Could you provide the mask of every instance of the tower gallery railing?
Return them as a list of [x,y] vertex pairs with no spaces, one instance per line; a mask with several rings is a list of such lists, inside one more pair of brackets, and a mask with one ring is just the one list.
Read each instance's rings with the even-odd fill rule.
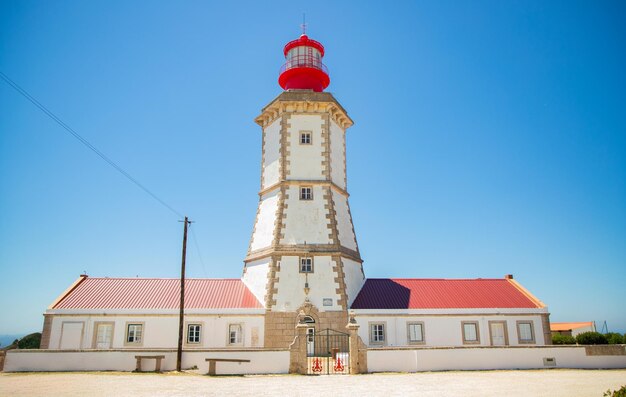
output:
[[321,62],[321,60],[313,56],[307,55],[298,55],[290,58],[286,63],[281,66],[279,74],[281,74],[287,70],[295,68],[304,67],[319,69],[328,75],[328,70],[326,66]]

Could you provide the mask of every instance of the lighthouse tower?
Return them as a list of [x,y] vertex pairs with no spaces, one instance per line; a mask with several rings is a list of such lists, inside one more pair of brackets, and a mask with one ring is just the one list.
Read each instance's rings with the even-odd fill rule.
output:
[[245,259],[243,281],[266,308],[264,347],[287,347],[293,340],[298,315],[302,310],[313,329],[344,329],[348,319],[348,310],[365,280],[349,206],[346,173],[346,131],[353,123],[344,109],[332,95],[324,90],[330,83],[328,71],[322,62],[324,55],[324,45],[304,35],[286,44],[284,50],[286,61],[280,71],[278,83],[285,90],[266,106],[255,120],[262,128],[261,182],[258,207],[248,253]]

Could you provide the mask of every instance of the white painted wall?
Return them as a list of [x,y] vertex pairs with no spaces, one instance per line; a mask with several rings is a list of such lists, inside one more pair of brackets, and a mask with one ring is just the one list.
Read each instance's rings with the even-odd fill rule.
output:
[[262,305],[264,305],[265,301],[266,287],[267,287],[270,258],[264,258],[259,260],[247,263],[245,266],[245,272],[242,279],[244,283]]
[[[322,154],[324,148],[322,144],[321,127],[323,119],[321,115],[308,115],[294,114],[289,119],[289,130],[290,141],[289,154],[287,157],[289,173],[286,179],[293,180],[325,180],[322,171],[322,162],[324,158]],[[300,144],[300,131],[312,131],[312,144]]]
[[[19,350],[11,350],[7,357],[4,372],[37,371],[102,371],[106,370],[131,371],[135,369],[136,361],[134,355],[164,355],[166,359],[162,360],[162,370],[167,371],[175,370],[176,364],[176,350],[154,350],[112,351],[103,350],[95,351],[81,351]],[[244,351],[202,350],[204,351],[183,352],[182,367],[186,369],[196,366],[204,372],[208,372],[208,364],[204,358],[216,358],[249,359],[250,363],[235,363],[217,362],[216,367],[216,374],[230,374],[287,373],[289,368],[289,352],[285,350],[250,350]],[[147,371],[154,370],[155,360],[143,360],[142,369]]]
[[345,131],[334,122],[331,119],[330,128],[331,158],[331,179],[335,184],[344,189],[346,189],[346,185],[345,152]]
[[[49,349],[68,349],[61,345],[62,331],[67,322],[83,324],[83,332],[72,348],[85,349],[90,349],[94,347],[95,322],[114,322],[111,348],[115,349],[128,348],[176,348],[178,339],[178,315],[172,314],[165,314],[161,315],[75,315],[65,316],[61,315],[53,316]],[[226,314],[214,315],[188,315],[185,316],[185,323],[202,323],[201,343],[190,345],[188,347],[207,348],[225,348],[262,347],[264,338],[264,315],[230,315]],[[143,342],[139,345],[125,345],[127,325],[129,323],[143,323]],[[243,345],[232,346],[228,345],[228,324],[243,324]],[[257,335],[253,344],[253,335]],[[186,326],[185,328],[185,341],[186,339]]]
[[300,200],[299,195],[299,186],[288,186],[288,197],[285,201],[286,207],[285,212],[287,215],[284,219],[285,228],[283,229],[284,237],[280,240],[281,244],[324,244],[332,243],[329,237],[330,231],[328,227],[329,221],[326,217],[328,210],[324,208],[326,203],[323,198],[324,194],[323,190],[321,186],[313,186],[313,200]]
[[361,269],[361,264],[355,261],[346,258],[342,258],[344,274],[345,277],[346,291],[348,299],[348,307],[350,307],[358,294],[365,280],[363,273]]
[[368,372],[406,372],[452,370],[522,369],[553,368],[544,366],[543,358],[555,358],[557,368],[626,368],[626,355],[618,356],[586,356],[585,347],[553,346],[555,347],[485,348],[452,348],[448,349],[436,348],[386,350],[382,349],[368,350],[367,355]]
[[259,213],[255,225],[251,243],[251,250],[253,251],[268,247],[272,244],[276,216],[276,212],[278,207],[278,202],[280,191],[277,189],[262,196],[259,205]]
[[[276,306],[272,309],[275,311],[294,311],[304,303],[305,297],[304,289],[306,274],[299,271],[299,256],[283,256],[281,259],[280,269],[277,273],[278,281],[275,285],[278,291],[276,295]],[[332,269],[336,265],[330,256],[314,256],[314,272],[308,274],[308,281],[310,290],[309,299],[320,311],[332,311],[341,310],[341,307],[336,304],[340,296],[335,292],[339,285],[334,282],[335,274]],[[323,306],[323,298],[328,298],[332,299],[332,306]]]
[[337,215],[337,224],[339,240],[341,245],[352,250],[357,250],[357,246],[355,236],[353,230],[352,220],[349,212],[348,201],[347,197],[333,190],[332,191],[332,197],[334,204],[334,208]]
[[264,153],[264,161],[262,165],[262,189],[264,189],[279,182],[280,172],[280,155],[279,151],[280,145],[280,137],[281,121],[282,117],[279,117],[271,124],[265,127],[264,134],[265,132]]
[[[468,346],[463,344],[461,322],[466,321],[477,321],[479,325],[480,346],[491,346],[490,338],[489,321],[506,321],[509,345],[514,346],[520,345],[518,340],[517,321],[532,321],[534,327],[535,345],[545,345],[540,315],[491,315],[487,316],[473,315],[467,315],[457,316],[453,315],[429,316],[370,316],[358,314],[355,319],[360,326],[359,335],[368,346],[377,346],[370,342],[370,323],[384,323],[386,327],[386,341],[385,346],[409,346],[408,339],[407,322],[424,322],[424,332],[425,346],[439,347],[444,346]],[[521,344],[526,346],[529,344]]]

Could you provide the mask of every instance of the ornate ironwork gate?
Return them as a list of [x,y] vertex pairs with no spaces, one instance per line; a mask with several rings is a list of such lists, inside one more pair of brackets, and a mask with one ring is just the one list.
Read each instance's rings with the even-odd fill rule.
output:
[[349,345],[349,334],[329,329],[315,333],[307,333],[307,373],[313,375],[350,374]]

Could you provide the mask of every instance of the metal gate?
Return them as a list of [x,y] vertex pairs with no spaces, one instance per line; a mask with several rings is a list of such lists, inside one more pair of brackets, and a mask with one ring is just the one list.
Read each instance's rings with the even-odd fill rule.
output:
[[316,333],[312,332],[307,334],[307,373],[313,375],[350,374],[349,345],[349,334],[329,329]]

